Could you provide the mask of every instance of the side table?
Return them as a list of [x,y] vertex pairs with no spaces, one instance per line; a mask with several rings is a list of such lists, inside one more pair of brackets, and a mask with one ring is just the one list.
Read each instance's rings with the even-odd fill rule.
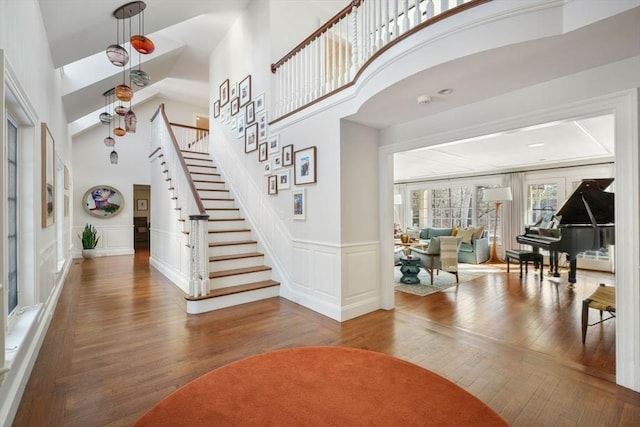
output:
[[406,284],[419,284],[420,282],[418,275],[420,268],[417,264],[421,261],[416,257],[401,257],[400,261],[402,265],[400,268],[402,275],[399,282]]

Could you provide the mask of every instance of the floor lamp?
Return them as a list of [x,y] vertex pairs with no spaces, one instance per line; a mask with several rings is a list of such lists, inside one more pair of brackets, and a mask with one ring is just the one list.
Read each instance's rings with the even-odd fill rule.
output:
[[497,255],[497,228],[499,220],[499,209],[503,202],[512,200],[511,187],[502,187],[498,188],[488,188],[484,189],[484,202],[495,202],[495,220],[491,252],[490,258],[486,263],[503,263],[504,261]]

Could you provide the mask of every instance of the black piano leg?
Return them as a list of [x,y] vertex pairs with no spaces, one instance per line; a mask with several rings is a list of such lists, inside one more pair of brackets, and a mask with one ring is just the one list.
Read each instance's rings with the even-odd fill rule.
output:
[[573,288],[573,284],[576,283],[576,276],[577,260],[575,256],[573,256],[567,255],[567,256],[569,263],[569,271],[568,276],[569,286]]
[[558,271],[558,265],[559,261],[558,258],[559,256],[557,251],[551,251],[550,254],[550,272],[553,272],[553,277],[560,277],[560,275]]

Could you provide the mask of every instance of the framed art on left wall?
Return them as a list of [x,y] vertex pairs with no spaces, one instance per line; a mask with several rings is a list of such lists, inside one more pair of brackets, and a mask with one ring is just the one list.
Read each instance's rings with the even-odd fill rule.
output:
[[42,217],[42,228],[46,228],[54,224],[55,220],[55,165],[55,143],[52,135],[46,123],[41,123],[41,130],[41,195]]

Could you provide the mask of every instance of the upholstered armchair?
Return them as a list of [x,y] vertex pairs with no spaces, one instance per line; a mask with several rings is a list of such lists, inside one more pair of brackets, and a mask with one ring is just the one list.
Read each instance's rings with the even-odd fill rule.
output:
[[430,241],[428,247],[424,250],[417,248],[411,248],[411,255],[419,259],[419,266],[429,272],[430,278],[430,284],[433,285],[433,271],[436,270],[436,275],[441,270],[454,274],[456,278],[456,283],[458,283],[458,253],[462,240],[460,237],[448,236],[433,237]]

